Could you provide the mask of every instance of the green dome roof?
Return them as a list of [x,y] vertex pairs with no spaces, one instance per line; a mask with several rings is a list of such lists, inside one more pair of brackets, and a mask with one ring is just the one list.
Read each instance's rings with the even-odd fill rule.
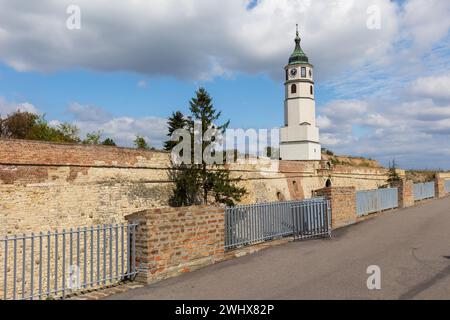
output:
[[297,31],[295,41],[296,44],[294,52],[292,54],[289,59],[289,64],[308,63],[309,63],[309,59],[308,58],[301,48],[300,43],[301,41],[298,30]]

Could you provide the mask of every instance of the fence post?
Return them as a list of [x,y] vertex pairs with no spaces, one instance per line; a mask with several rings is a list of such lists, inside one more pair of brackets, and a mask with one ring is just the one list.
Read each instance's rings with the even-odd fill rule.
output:
[[135,233],[135,259],[138,272],[136,281],[149,284],[206,266],[215,263],[224,259],[225,242],[225,207],[195,206],[194,207],[172,208],[156,208],[135,213],[126,217],[127,221],[138,224]]
[[315,191],[316,196],[320,197],[324,197],[330,201],[331,209],[331,213],[332,229],[336,229],[342,227],[355,223],[357,219],[356,206],[356,191],[355,187],[331,187],[329,188],[325,188]]
[[405,208],[413,206],[415,201],[414,196],[414,184],[412,180],[402,179],[400,180],[392,183],[392,187],[394,187],[398,188],[398,194],[399,208]]
[[438,173],[436,173],[435,180],[435,197],[438,198],[442,198],[446,196],[445,179]]

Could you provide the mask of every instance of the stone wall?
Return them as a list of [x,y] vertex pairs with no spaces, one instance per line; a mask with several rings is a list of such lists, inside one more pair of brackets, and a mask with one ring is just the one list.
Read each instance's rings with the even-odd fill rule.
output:
[[317,196],[321,196],[326,198],[331,201],[332,221],[332,228],[335,229],[349,225],[353,224],[357,221],[356,206],[356,194],[355,187],[332,187],[328,188],[324,188],[316,191]]
[[136,261],[139,272],[138,281],[152,283],[206,266],[224,260],[224,220],[225,207],[196,206],[194,207],[150,209],[127,216],[128,222],[138,223],[136,235]]
[[[26,233],[52,230],[73,227],[125,222],[125,216],[134,212],[156,207],[166,206],[172,190],[172,184],[167,173],[170,166],[170,154],[163,152],[147,151],[125,148],[63,144],[18,140],[0,140],[0,235]],[[242,184],[249,191],[241,203],[246,204],[283,200],[311,198],[314,190],[323,188],[328,180],[335,187],[353,186],[358,190],[375,189],[384,184],[387,178],[387,170],[382,168],[349,167],[340,165],[334,166],[326,161],[271,161],[254,163],[250,160],[245,163],[229,165],[233,177],[242,177]]]

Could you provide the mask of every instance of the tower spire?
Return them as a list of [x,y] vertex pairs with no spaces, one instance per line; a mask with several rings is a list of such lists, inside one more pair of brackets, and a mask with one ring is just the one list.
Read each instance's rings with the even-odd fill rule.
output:
[[301,37],[300,39],[298,24],[296,24],[296,32],[295,45],[295,49],[291,56],[289,60],[289,64],[302,63],[308,63],[308,58],[305,54],[301,48],[300,41],[301,43]]

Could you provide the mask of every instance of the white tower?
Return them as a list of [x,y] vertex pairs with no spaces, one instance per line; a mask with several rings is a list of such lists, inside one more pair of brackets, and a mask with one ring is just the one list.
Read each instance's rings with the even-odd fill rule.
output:
[[284,109],[285,119],[285,126],[281,128],[280,135],[280,158],[283,160],[321,160],[321,146],[319,142],[319,130],[316,126],[313,69],[313,65],[310,64],[308,58],[302,50],[300,45],[301,39],[300,39],[297,25],[297,32],[295,42],[295,49],[290,58],[289,63],[285,68],[286,75],[285,90],[285,105]]

